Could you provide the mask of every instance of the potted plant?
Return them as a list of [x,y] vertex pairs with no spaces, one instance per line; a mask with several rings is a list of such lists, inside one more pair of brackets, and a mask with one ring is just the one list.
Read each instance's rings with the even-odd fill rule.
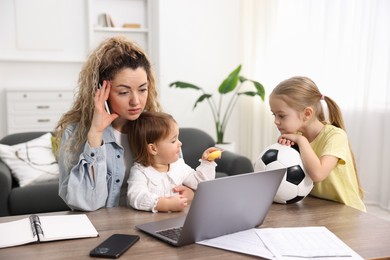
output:
[[[218,104],[212,94],[206,93],[204,89],[195,85],[186,82],[178,81],[174,82],[169,85],[170,87],[194,89],[202,92],[201,96],[196,101],[193,107],[194,110],[198,104],[206,99],[210,107],[213,117],[216,129],[217,140],[217,144],[224,144],[224,134],[229,120],[238,99],[241,95],[252,96],[259,96],[263,102],[264,101],[265,91],[263,85],[256,81],[248,79],[240,75],[241,69],[241,64],[223,80],[218,89],[219,97]],[[240,91],[245,82],[251,82],[254,89],[253,91]],[[223,108],[223,98],[225,94],[231,93],[233,92],[226,106]]]

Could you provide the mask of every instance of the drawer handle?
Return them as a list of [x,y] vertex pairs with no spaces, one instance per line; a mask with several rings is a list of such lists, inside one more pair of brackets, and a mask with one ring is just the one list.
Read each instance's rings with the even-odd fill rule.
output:
[[47,105],[43,106],[40,105],[36,107],[39,109],[50,109],[50,106]]
[[50,119],[38,119],[37,121],[40,123],[46,123],[50,122]]

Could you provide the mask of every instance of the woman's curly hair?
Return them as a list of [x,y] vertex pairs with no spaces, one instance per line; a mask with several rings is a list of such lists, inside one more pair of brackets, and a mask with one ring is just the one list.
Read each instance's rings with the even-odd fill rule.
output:
[[88,59],[85,63],[79,75],[78,84],[78,88],[75,93],[73,104],[69,111],[64,114],[59,121],[55,129],[56,133],[56,138],[55,147],[59,147],[64,132],[67,126],[71,124],[78,124],[70,140],[66,145],[65,150],[76,153],[87,140],[87,134],[90,128],[94,111],[94,97],[98,84],[105,80],[112,80],[118,72],[125,68],[129,68],[133,69],[142,68],[146,71],[148,83],[148,95],[145,110],[150,111],[160,111],[161,109],[158,99],[158,94],[150,60],[145,52],[136,44],[124,37],[120,36],[106,39],[91,53]]

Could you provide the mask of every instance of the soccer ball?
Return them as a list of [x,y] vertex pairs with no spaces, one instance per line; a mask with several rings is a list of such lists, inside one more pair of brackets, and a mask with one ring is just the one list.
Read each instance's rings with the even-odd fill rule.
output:
[[313,182],[309,176],[305,171],[300,155],[299,151],[297,146],[287,146],[276,143],[269,146],[265,149],[263,151],[258,158],[255,164],[255,171],[269,170],[281,168],[287,168],[284,178],[283,178],[274,198],[274,202],[285,204],[289,204],[297,202],[306,197],[313,188]]

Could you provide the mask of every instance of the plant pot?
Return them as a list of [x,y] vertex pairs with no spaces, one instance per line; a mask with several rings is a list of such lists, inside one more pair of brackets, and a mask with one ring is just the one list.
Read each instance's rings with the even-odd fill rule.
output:
[[215,144],[216,147],[222,149],[222,150],[226,150],[232,152],[234,152],[235,154],[236,150],[235,143],[233,142],[229,142],[231,143],[219,143]]

